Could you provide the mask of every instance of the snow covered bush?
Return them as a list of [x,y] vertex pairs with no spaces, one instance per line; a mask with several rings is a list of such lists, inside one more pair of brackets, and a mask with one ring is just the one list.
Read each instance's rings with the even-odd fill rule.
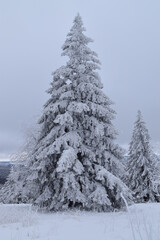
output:
[[35,144],[36,142],[36,138],[38,134],[38,127],[33,128],[35,129],[30,129],[27,134],[27,137],[25,145],[21,151],[16,154],[12,155],[11,160],[11,170],[6,182],[1,188],[0,191],[0,202],[3,203],[25,203],[30,202],[31,198],[28,191],[29,185],[26,185],[26,180],[30,173],[29,170],[28,166],[28,162],[31,157],[32,152]]
[[21,161],[13,164],[11,168],[11,171],[7,179],[7,181],[2,187],[0,191],[0,202],[5,203],[17,203],[26,202],[26,194],[23,194],[23,185],[25,180],[27,176],[27,170],[23,162]]
[[137,202],[146,202],[150,201],[152,202],[156,201],[160,201],[159,195],[157,191],[156,185],[159,178],[160,173],[158,165],[158,161],[157,163],[155,156],[152,151],[150,144],[150,137],[147,129],[143,120],[142,115],[140,111],[138,111],[138,114],[137,119],[134,125],[134,128],[132,138],[130,143],[129,152],[129,157],[127,166],[128,172],[128,185],[130,188],[134,193],[135,198]]
[[30,185],[30,193],[34,193],[33,202],[40,207],[55,211],[60,210],[66,210],[70,208],[75,208],[102,211],[108,211],[117,208],[121,208],[124,204],[120,194],[122,191],[125,197],[130,197],[129,191],[125,184],[119,179],[125,174],[121,160],[123,156],[123,152],[118,145],[113,143],[116,137],[116,132],[112,124],[115,112],[111,108],[112,103],[108,97],[102,91],[103,86],[99,76],[96,71],[99,67],[100,63],[95,52],[89,49],[88,44],[93,41],[84,35],[85,30],[80,15],[78,14],[63,46],[63,56],[67,56],[69,59],[65,65],[56,70],[53,74],[53,80],[48,91],[50,97],[44,107],[43,114],[39,121],[41,127],[41,131],[35,148],[32,154],[32,158],[29,164],[30,176],[28,176],[26,185]]

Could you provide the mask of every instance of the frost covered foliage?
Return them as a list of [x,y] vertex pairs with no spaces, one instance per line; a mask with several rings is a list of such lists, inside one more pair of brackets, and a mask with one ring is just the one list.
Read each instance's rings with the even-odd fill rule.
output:
[[150,137],[148,131],[142,118],[141,112],[139,110],[138,113],[137,119],[134,125],[134,128],[132,137],[129,149],[129,157],[127,166],[128,170],[128,185],[134,193],[135,198],[137,202],[158,201],[160,200],[157,193],[155,183],[158,176],[158,166],[156,162],[155,155],[154,155],[150,146]]
[[114,142],[116,135],[112,122],[115,113],[111,107],[112,102],[102,91],[103,87],[98,74],[96,71],[99,67],[100,63],[95,52],[89,49],[88,44],[93,41],[84,35],[85,27],[84,29],[81,17],[77,14],[73,25],[62,48],[63,51],[62,56],[67,56],[69,59],[65,65],[56,70],[53,74],[53,80],[48,91],[50,97],[44,107],[43,114],[39,122],[41,126],[41,132],[35,148],[33,152],[33,156],[29,167],[32,173],[27,180],[27,185],[31,185],[30,192],[34,193],[34,203],[48,210],[65,210],[71,208],[75,208],[91,210],[104,211],[112,210],[123,206],[123,202],[120,195],[121,191],[127,197],[129,196],[128,189],[120,179],[124,173],[123,166],[120,161],[123,156],[123,151]]
[[21,202],[25,203],[27,200],[25,190],[23,187],[24,187],[24,182],[27,176],[27,170],[22,160],[19,162],[13,163],[12,166],[11,171],[8,177],[7,181],[2,187],[0,190],[0,202],[7,203],[21,203]]
[[36,138],[38,134],[38,129],[34,128],[29,132],[27,137],[25,146],[24,146],[22,151],[16,154],[11,157],[11,165],[12,165],[10,174],[9,175],[5,184],[1,187],[0,192],[0,202],[7,203],[22,203],[30,202],[31,198],[30,197],[31,193],[27,190],[31,187],[28,185],[26,185],[26,180],[30,173],[29,170],[28,166],[28,162],[31,157],[30,155],[32,154],[33,149],[36,142]]

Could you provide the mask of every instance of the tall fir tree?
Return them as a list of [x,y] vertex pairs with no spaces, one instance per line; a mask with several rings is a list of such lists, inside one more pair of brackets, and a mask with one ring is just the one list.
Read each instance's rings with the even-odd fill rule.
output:
[[69,208],[75,208],[102,211],[108,211],[116,208],[120,208],[124,205],[121,197],[121,193],[127,197],[131,196],[126,186],[120,179],[124,175],[124,170],[121,161],[123,154],[122,150],[114,141],[116,137],[116,132],[112,124],[115,113],[111,107],[112,102],[102,91],[103,86],[96,70],[98,70],[100,63],[95,52],[89,49],[88,44],[93,41],[84,35],[85,30],[80,15],[78,14],[62,48],[63,52],[62,55],[69,58],[65,66],[62,66],[53,73],[53,80],[48,91],[50,98],[44,106],[44,110],[41,118],[39,122],[41,126],[41,132],[35,148],[33,152],[33,156],[29,164],[30,171],[30,175],[27,179],[26,186],[30,186],[29,189],[33,199],[34,204],[49,210],[65,210]]
[[145,202],[152,201],[150,202],[159,201],[159,195],[156,189],[156,179],[158,179],[158,164],[156,160],[155,156],[150,145],[150,137],[144,121],[143,120],[142,115],[140,111],[138,111],[137,119],[134,125],[134,128],[132,138],[130,143],[129,152],[129,157],[127,165],[128,171],[128,185],[132,191],[133,191],[136,202]]

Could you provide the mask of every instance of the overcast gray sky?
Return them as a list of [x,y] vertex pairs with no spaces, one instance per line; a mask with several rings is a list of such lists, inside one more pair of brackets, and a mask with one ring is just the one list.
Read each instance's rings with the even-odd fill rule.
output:
[[65,41],[66,35],[70,29],[75,15],[79,12],[83,19],[84,24],[87,30],[86,35],[92,38],[95,42],[89,46],[97,52],[102,65],[100,73],[105,93],[116,103],[113,107],[117,112],[117,116],[115,125],[119,132],[119,136],[117,140],[120,144],[129,143],[136,115],[138,109],[141,109],[152,139],[156,142],[160,140],[160,61],[160,0],[151,0],[62,0],[0,0],[0,153],[10,153],[17,150],[23,141],[26,130],[33,124],[41,113],[43,105],[48,98],[44,90],[47,90],[52,79],[51,73],[63,64],[65,60],[61,56],[61,47]]

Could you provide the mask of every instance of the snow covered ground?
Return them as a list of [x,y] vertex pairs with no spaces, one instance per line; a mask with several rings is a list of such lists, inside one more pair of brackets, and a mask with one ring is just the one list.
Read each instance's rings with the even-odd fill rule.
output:
[[34,239],[43,240],[160,240],[160,204],[151,204],[140,204],[134,205],[129,208],[130,214],[126,212],[104,213],[71,212],[63,213],[37,213],[36,211],[32,210],[30,205],[0,205],[0,239],[5,240],[36,240]]

